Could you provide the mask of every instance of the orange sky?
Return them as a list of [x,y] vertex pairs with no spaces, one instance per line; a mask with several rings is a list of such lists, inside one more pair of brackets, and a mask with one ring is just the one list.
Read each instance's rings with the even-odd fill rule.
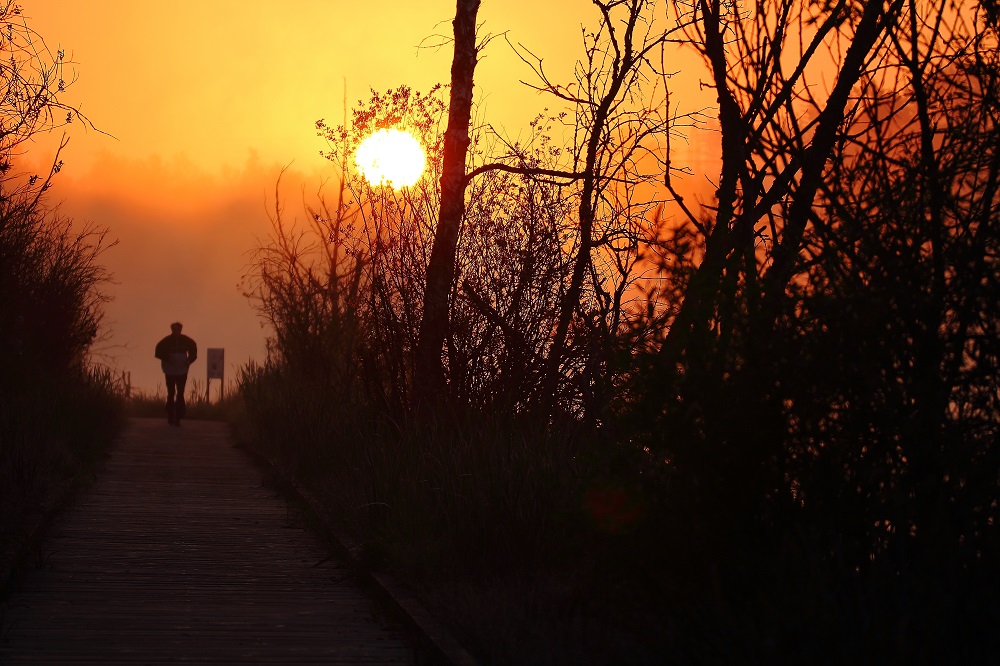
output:
[[[225,347],[228,375],[250,357],[262,359],[264,331],[237,287],[249,251],[268,228],[265,206],[281,166],[291,163],[296,174],[289,194],[298,199],[297,187],[314,188],[333,171],[317,154],[324,146],[313,130],[316,119],[341,120],[345,81],[349,105],[369,92],[407,84],[421,90],[448,79],[451,49],[417,49],[418,44],[437,33],[449,33],[455,0],[383,0],[377,3],[337,0],[213,0],[158,2],[27,0],[22,5],[30,25],[46,39],[50,49],[63,48],[73,58],[78,78],[63,100],[79,107],[104,134],[72,126],[63,170],[52,193],[68,215],[105,226],[120,243],[105,254],[105,263],[117,276],[107,314],[113,330],[108,362],[132,373],[134,384],[149,391],[163,382],[151,347],[179,319],[201,348]],[[484,0],[479,16],[486,32],[504,32],[546,58],[546,67],[556,80],[565,80],[580,49],[580,23],[592,21],[594,12],[587,0]],[[501,39],[493,42],[478,67],[476,96],[481,116],[515,134],[549,101],[517,83],[531,75]],[[29,158],[42,163],[51,157],[52,142],[43,140],[33,147]],[[190,377],[204,381],[204,351]]]

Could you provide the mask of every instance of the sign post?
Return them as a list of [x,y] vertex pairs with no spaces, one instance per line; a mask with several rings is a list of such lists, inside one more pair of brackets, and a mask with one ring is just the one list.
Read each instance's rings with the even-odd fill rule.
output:
[[224,348],[207,348],[207,370],[206,393],[206,400],[209,400],[209,390],[211,379],[218,379],[221,381],[219,395],[221,401],[224,393]]

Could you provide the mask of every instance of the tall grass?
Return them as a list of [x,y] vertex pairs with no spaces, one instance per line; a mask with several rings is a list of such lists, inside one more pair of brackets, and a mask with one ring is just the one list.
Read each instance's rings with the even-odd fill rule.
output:
[[[584,478],[591,476],[580,433],[532,431],[526,424],[481,414],[437,414],[438,421],[425,423],[419,428],[389,419],[384,411],[354,402],[337,402],[317,387],[305,391],[301,383],[278,367],[250,365],[242,370],[238,384],[243,403],[236,431],[282,464],[294,475],[335,501],[345,521],[365,540],[370,556],[390,559],[395,566],[418,567],[421,578],[507,566],[514,562],[539,563],[548,558],[553,532],[569,532],[580,514]],[[425,556],[412,557],[415,549]]]
[[[596,506],[605,495],[617,493],[630,502],[617,479],[615,464],[594,432],[575,423],[548,429],[529,419],[479,412],[440,412],[420,423],[393,420],[384,409],[340,398],[336,386],[308,383],[276,364],[250,365],[241,370],[237,385],[242,402],[234,422],[236,435],[284,467],[284,472],[309,488],[361,543],[369,566],[388,569],[415,586],[479,653],[494,655],[498,664],[576,656],[576,663],[595,663],[631,641],[639,664],[664,634],[658,619],[637,624],[623,602],[602,607],[599,601],[613,597],[622,578],[607,567],[609,556],[635,538],[635,506]],[[622,638],[650,624],[657,627],[641,639]]]
[[0,51],[4,66],[0,72],[0,335],[0,558],[6,559],[9,544],[20,534],[29,514],[40,512],[64,483],[86,474],[117,433],[122,421],[122,401],[110,371],[85,365],[93,343],[100,341],[109,272],[98,261],[102,252],[113,244],[99,225],[89,222],[79,224],[60,213],[47,197],[64,165],[59,155],[69,139],[60,140],[47,170],[24,170],[21,158],[39,136],[70,123],[90,125],[83,114],[59,99],[71,83],[65,49],[50,51],[43,37],[32,28],[17,2],[0,0],[0,23],[5,28]]
[[38,380],[4,392],[5,399],[0,401],[0,507],[0,552],[4,552],[19,535],[27,516],[42,511],[64,484],[90,475],[123,424],[123,398],[110,372],[101,368],[91,368],[63,378]]
[[318,497],[360,543],[369,567],[391,571],[410,584],[487,664],[784,663],[792,654],[809,663],[880,660],[926,662],[928,657],[972,664],[983,655],[985,628],[1000,620],[998,604],[977,594],[974,583],[988,579],[939,573],[939,580],[918,569],[899,571],[886,559],[859,571],[849,567],[848,547],[817,524],[766,531],[758,525],[729,525],[724,535],[677,492],[662,492],[678,483],[576,423],[541,428],[537,422],[485,413],[436,413],[433,421],[397,421],[363,402],[339,399],[337,386],[307,383],[278,365],[248,365],[238,379],[240,401],[232,413],[236,436],[267,455]]

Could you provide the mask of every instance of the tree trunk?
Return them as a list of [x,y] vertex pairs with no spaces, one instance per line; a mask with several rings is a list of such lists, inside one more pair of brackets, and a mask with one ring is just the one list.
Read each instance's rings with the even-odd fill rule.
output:
[[427,272],[423,311],[417,348],[413,398],[415,402],[442,396],[446,388],[442,356],[442,349],[449,333],[450,297],[455,281],[456,254],[461,223],[465,208],[466,160],[470,140],[469,133],[475,68],[477,63],[476,19],[481,0],[458,0],[454,22],[454,53],[451,74],[449,117],[444,141],[441,186],[441,202],[437,228]]
[[[774,249],[772,266],[763,277],[761,311],[755,315],[754,327],[763,336],[774,327],[782,306],[785,290],[794,273],[804,233],[823,171],[837,137],[854,86],[862,76],[867,59],[878,42],[893,24],[902,6],[901,0],[891,0],[887,6],[885,2],[873,2],[866,5],[828,101],[820,113],[816,129],[800,160],[799,181],[793,193],[788,181],[774,186],[768,196],[772,201],[791,194],[792,198],[782,237]],[[718,226],[709,241],[704,260],[692,276],[683,301],[659,353],[659,364],[671,377],[692,345],[698,344],[698,334],[708,330],[726,261],[733,248],[733,231],[727,227],[732,213],[727,201],[720,200]],[[726,75],[719,70],[729,66],[719,57],[712,62],[722,108],[720,118],[724,140],[728,134],[739,136],[732,125],[743,121],[724,104],[730,99]],[[763,215],[764,207],[758,212],[746,209],[753,203],[744,201],[741,222],[749,228]],[[705,12],[706,30],[710,40],[720,29],[716,15]],[[720,54],[721,43],[710,43],[713,53]],[[754,237],[743,235],[745,242],[752,242]],[[724,159],[734,155],[730,146]],[[721,192],[729,194],[729,188],[720,188]]]

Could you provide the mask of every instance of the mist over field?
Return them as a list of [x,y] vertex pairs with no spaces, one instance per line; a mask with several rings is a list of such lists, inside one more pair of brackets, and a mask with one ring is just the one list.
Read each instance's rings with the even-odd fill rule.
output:
[[[112,299],[105,308],[109,337],[94,347],[97,359],[118,371],[130,372],[133,387],[149,392],[164,387],[159,361],[153,357],[153,345],[169,331],[169,323],[180,320],[199,346],[199,358],[191,369],[191,378],[204,382],[206,372],[204,350],[212,346],[225,348],[227,378],[235,377],[235,368],[251,359],[263,361],[265,329],[238,287],[253,247],[270,229],[267,207],[273,208],[275,184],[283,166],[276,163],[264,164],[252,153],[241,165],[210,174],[184,159],[164,160],[154,158],[130,161],[104,154],[87,173],[61,173],[57,192],[63,213],[81,222],[90,220],[107,227],[117,245],[108,249],[103,259],[114,274],[114,283],[105,288]],[[293,167],[286,171],[281,188],[291,201],[300,201],[303,190],[311,196],[323,183],[319,173],[306,176]]]

